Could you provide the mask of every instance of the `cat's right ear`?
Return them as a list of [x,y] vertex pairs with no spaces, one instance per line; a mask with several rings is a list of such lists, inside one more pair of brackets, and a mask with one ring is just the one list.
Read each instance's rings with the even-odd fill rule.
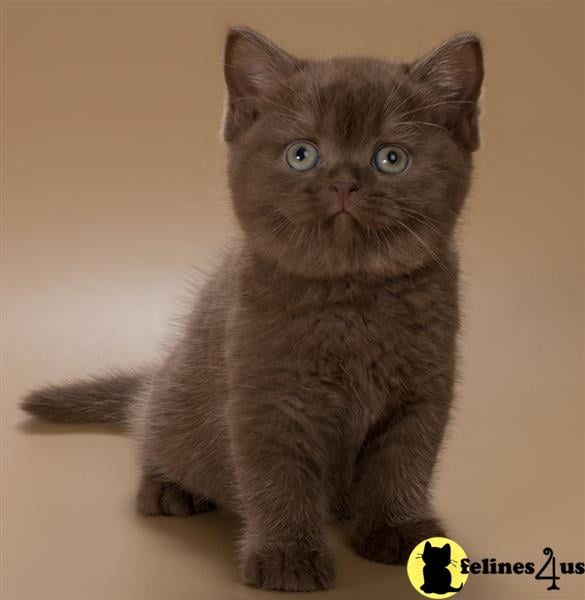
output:
[[428,541],[425,543],[424,552],[430,551],[432,548],[432,547],[429,541]]
[[425,56],[411,64],[409,69],[413,78],[428,85],[432,91],[436,106],[441,106],[445,125],[469,152],[475,151],[479,146],[478,118],[479,114],[478,100],[481,92],[484,74],[482,47],[478,37],[470,32],[454,36]]
[[245,27],[234,27],[229,30],[225,48],[224,72],[228,95],[223,134],[225,141],[231,141],[254,122],[259,113],[258,100],[273,83],[290,75],[301,68],[301,62],[274,44],[261,34]]

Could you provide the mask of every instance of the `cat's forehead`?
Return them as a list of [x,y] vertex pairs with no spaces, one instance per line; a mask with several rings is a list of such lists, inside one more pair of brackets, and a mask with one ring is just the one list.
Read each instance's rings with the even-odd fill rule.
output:
[[340,85],[348,84],[356,90],[364,86],[376,87],[381,90],[403,81],[407,73],[406,64],[378,59],[359,57],[341,57],[326,60],[309,62],[306,70],[308,75],[316,79],[324,93]]
[[366,58],[340,58],[311,63],[308,68],[287,81],[287,96],[290,108],[304,120],[315,133],[335,138],[341,144],[354,145],[361,141],[378,135],[385,124],[399,113],[414,97],[413,84],[404,65]]

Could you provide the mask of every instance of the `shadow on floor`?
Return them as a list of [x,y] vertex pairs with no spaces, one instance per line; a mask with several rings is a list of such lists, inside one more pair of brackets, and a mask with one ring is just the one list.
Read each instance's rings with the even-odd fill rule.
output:
[[[136,596],[146,600],[150,598],[159,600],[163,588],[167,597],[191,599],[196,597],[201,584],[201,567],[206,571],[205,579],[211,593],[221,590],[221,600],[249,600],[272,597],[290,598],[297,596],[288,593],[260,591],[246,586],[239,581],[237,565],[237,540],[240,527],[238,518],[222,510],[185,518],[173,517],[145,517],[135,514],[136,527],[154,534],[148,543],[156,544],[171,562],[186,562],[193,561],[192,580],[185,578],[185,571],[176,565],[183,578],[179,581],[171,576],[161,582],[161,572],[153,573],[143,571],[141,566],[136,574]],[[355,555],[350,546],[346,529],[343,525],[331,525],[326,529],[334,550],[337,567],[337,581],[334,589],[317,594],[319,598],[326,597],[340,600],[398,598],[402,600],[414,600],[420,597],[409,583],[405,566],[388,566],[370,562]],[[17,429],[26,434],[37,435],[89,434],[122,436],[126,433],[121,427],[85,424],[63,424],[42,421],[33,417],[24,420],[16,425]]]
[[[213,512],[186,518],[166,517],[136,518],[141,520],[141,526],[146,527],[165,539],[161,543],[170,544],[169,550],[180,555],[205,558],[209,572],[208,577],[215,577],[222,583],[222,600],[240,599],[247,600],[269,597],[292,597],[289,593],[260,591],[243,585],[238,579],[236,542],[238,537],[239,519],[221,510]],[[328,526],[328,534],[333,546],[337,564],[337,582],[335,588],[327,592],[320,592],[317,596],[343,600],[395,598],[407,600],[420,598],[408,581],[406,567],[382,565],[370,562],[355,555],[349,545],[347,533],[342,525]]]

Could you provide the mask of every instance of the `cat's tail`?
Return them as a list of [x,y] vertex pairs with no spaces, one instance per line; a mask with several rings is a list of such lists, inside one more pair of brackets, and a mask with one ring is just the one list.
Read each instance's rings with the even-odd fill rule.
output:
[[75,381],[61,385],[51,385],[32,392],[26,396],[20,405],[25,412],[45,420],[64,423],[97,423],[121,425],[128,425],[130,409],[133,403],[148,386],[147,377],[138,373],[119,373],[91,379]]

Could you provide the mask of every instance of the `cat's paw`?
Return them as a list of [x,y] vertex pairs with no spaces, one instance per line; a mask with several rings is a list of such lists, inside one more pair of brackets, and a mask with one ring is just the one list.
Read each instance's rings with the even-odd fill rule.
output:
[[266,544],[260,548],[245,550],[242,568],[242,575],[244,583],[259,588],[269,590],[308,592],[312,591],[327,590],[333,585],[335,578],[334,562],[330,550],[324,545],[318,545],[295,542]]
[[212,502],[204,498],[197,497],[182,488],[178,485],[172,482],[149,481],[143,483],[138,493],[137,500],[137,508],[139,513],[145,516],[155,516],[160,515],[184,517],[212,510],[216,507]]
[[361,527],[354,533],[352,541],[357,554],[369,560],[386,564],[406,564],[411,553],[415,546],[423,540],[432,537],[445,537],[444,529],[436,519],[429,518],[415,520],[395,526]]

